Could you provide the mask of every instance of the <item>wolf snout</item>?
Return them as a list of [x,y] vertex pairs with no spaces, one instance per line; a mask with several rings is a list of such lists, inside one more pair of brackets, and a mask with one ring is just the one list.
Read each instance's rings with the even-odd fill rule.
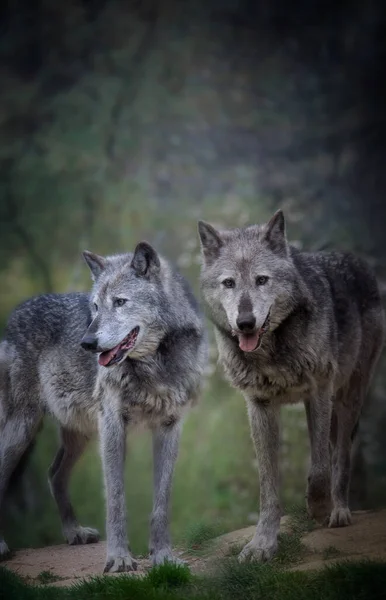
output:
[[82,338],[81,343],[82,348],[88,351],[94,352],[98,352],[98,341],[96,336],[88,334],[87,334]]
[[254,331],[256,324],[256,319],[252,313],[243,313],[238,316],[238,317],[236,321],[237,326],[240,332],[246,333],[250,333]]

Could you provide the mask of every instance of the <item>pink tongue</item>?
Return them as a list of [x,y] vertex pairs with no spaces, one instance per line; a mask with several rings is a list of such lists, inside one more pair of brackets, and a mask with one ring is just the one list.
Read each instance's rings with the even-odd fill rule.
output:
[[256,333],[252,334],[243,335],[239,335],[239,345],[240,349],[246,352],[249,352],[254,351],[259,341],[260,333],[258,330]]
[[98,361],[101,366],[105,366],[108,364],[115,354],[117,349],[118,349],[119,345],[109,351],[104,352],[99,355]]

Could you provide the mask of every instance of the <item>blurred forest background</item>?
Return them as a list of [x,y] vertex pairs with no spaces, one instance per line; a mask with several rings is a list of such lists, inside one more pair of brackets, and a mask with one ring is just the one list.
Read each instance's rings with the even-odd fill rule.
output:
[[[24,1],[2,3],[0,27],[0,270],[0,330],[14,305],[31,295],[51,291],[88,290],[91,283],[80,253],[86,248],[101,254],[130,250],[143,238],[176,262],[198,292],[199,250],[195,224],[199,217],[218,225],[237,226],[264,221],[280,206],[286,211],[289,238],[307,250],[330,246],[356,251],[369,258],[386,290],[385,195],[385,93],[381,86],[385,62],[383,5],[375,0],[342,2],[272,0],[268,3],[237,0],[123,2],[102,0]],[[256,522],[258,511],[258,486],[255,461],[243,398],[223,381],[213,345],[209,377],[202,402],[187,419],[174,484],[172,528],[176,542],[182,542],[200,528],[211,527],[226,530]],[[47,420],[22,477],[16,477],[7,502],[5,533],[12,546],[41,545],[62,541],[59,520],[45,477],[58,445],[55,424]],[[386,372],[383,358],[360,431],[353,482],[353,506],[366,508],[386,503]],[[127,501],[133,551],[146,551],[152,485],[150,439],[147,433],[130,438],[127,466]],[[283,505],[303,502],[309,451],[303,406],[290,406],[283,411],[282,451]],[[71,483],[73,499],[81,522],[104,529],[104,501],[97,445],[93,444],[78,464]]]

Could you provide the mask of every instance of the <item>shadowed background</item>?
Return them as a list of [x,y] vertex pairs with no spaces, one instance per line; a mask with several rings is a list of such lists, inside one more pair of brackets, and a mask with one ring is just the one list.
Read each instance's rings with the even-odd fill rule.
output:
[[[289,238],[303,248],[333,247],[354,250],[365,256],[375,268],[384,290],[386,247],[384,234],[386,177],[385,158],[385,92],[381,86],[385,53],[383,38],[384,10],[381,2],[275,1],[260,3],[246,0],[134,2],[72,0],[64,4],[43,0],[36,2],[7,2],[1,7],[0,102],[0,327],[4,328],[10,309],[30,295],[52,291],[89,290],[89,273],[80,255],[85,248],[101,254],[130,250],[143,238],[178,265],[198,294],[199,250],[196,223],[199,217],[219,226],[239,226],[264,221],[280,206],[286,213]],[[174,485],[172,526],[175,542],[192,542],[197,532],[207,528],[227,530],[257,521],[259,484],[243,398],[223,381],[213,344],[207,385],[200,406],[191,413],[185,427]],[[23,472],[17,472],[7,502],[5,533],[11,546],[42,545],[61,541],[59,518],[45,478],[57,447],[56,425],[48,419]],[[386,439],[385,362],[383,358],[358,437],[353,484],[353,507],[366,508],[386,502]],[[152,485],[150,436],[146,433],[128,439],[127,499],[132,547],[136,553],[146,551]],[[309,445],[302,405],[283,409],[282,452],[282,497],[285,507],[304,500]],[[82,524],[104,528],[104,500],[97,444],[92,444],[77,466],[71,484],[73,501]]]

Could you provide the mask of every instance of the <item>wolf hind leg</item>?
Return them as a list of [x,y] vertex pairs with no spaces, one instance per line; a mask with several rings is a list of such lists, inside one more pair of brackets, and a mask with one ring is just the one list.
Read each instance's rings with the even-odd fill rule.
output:
[[[0,423],[0,515],[1,509],[10,478],[24,453],[32,442],[38,430],[43,415],[39,411],[31,408],[27,414],[13,414],[9,416],[2,415],[2,419]],[[8,546],[0,534],[0,559],[4,558],[9,552]]]
[[315,396],[307,400],[305,404],[311,452],[311,464],[308,479],[307,491],[306,495],[308,512],[310,516],[318,521],[323,522],[329,517],[331,510],[331,473],[329,443],[329,437],[331,421],[332,404],[331,399],[332,391],[329,385],[327,388],[318,391]]
[[66,540],[70,545],[74,545],[92,543],[98,542],[100,538],[99,532],[95,529],[81,526],[78,522],[68,494],[68,486],[71,473],[74,466],[82,454],[89,440],[88,437],[78,432],[61,427],[61,446],[58,451],[51,466],[48,473],[50,490],[57,504],[62,523],[63,533]]
[[332,497],[333,507],[329,523],[329,527],[340,527],[349,525],[351,521],[351,514],[348,504],[351,473],[351,465],[353,441],[357,430],[362,409],[369,390],[384,342],[384,330],[383,315],[376,313],[369,312],[364,319],[364,332],[368,334],[363,339],[358,361],[346,388],[340,391],[334,403],[334,416],[335,426],[331,430],[330,438],[332,451]]
[[361,368],[357,367],[351,377],[348,386],[337,394],[334,404],[332,424],[330,438],[332,474],[332,500],[333,506],[329,521],[329,527],[343,527],[351,524],[351,513],[349,507],[349,491],[350,485],[353,441],[358,428],[362,408],[371,380],[373,369],[369,369],[367,376],[365,378],[362,363]]
[[[334,420],[336,424],[334,433],[331,437],[331,445],[332,451],[331,455],[332,475],[332,510],[329,521],[329,527],[343,527],[351,524],[351,513],[348,504],[351,469],[351,461],[352,441],[358,422],[360,414],[361,402],[355,402],[356,406],[355,409],[344,402],[345,394],[339,394],[334,409]],[[351,393],[358,396],[362,393],[357,390]]]

